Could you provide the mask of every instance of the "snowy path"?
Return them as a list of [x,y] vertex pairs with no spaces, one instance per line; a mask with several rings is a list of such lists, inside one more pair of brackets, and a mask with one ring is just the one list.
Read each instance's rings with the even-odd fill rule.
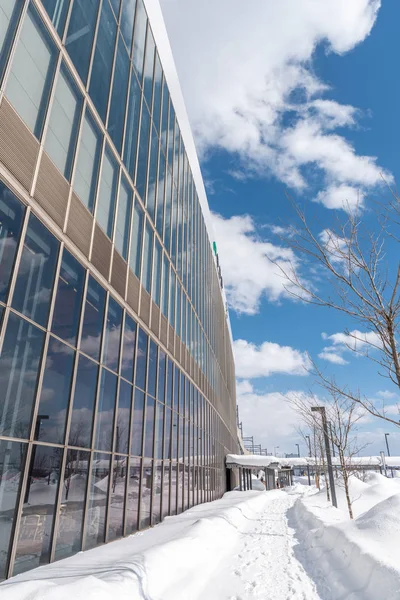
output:
[[298,496],[280,491],[274,491],[267,494],[264,507],[252,519],[248,518],[245,530],[240,532],[238,544],[232,548],[232,552],[218,567],[218,571],[198,596],[198,600],[305,600],[320,600],[315,585],[294,555],[293,548],[297,543],[294,530],[288,526],[287,512],[293,505]]

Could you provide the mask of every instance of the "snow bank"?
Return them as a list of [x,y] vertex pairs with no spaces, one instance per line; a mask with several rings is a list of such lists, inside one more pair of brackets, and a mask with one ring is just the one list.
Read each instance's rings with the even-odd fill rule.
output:
[[229,492],[220,500],[196,507],[178,516],[169,518],[155,528],[29,572],[9,580],[0,585],[1,600],[76,600],[181,600],[196,597],[221,562],[231,551],[247,521],[265,506],[270,496],[264,492]]
[[296,555],[316,581],[320,595],[328,600],[375,600],[379,598],[394,600],[400,598],[400,558],[398,549],[400,544],[400,488],[399,483],[374,474],[366,483],[352,477],[351,486],[351,494],[354,500],[355,519],[350,521],[343,505],[343,491],[338,488],[339,509],[335,509],[323,499],[323,492],[298,500],[291,511],[289,518],[298,533],[299,543],[295,551]]

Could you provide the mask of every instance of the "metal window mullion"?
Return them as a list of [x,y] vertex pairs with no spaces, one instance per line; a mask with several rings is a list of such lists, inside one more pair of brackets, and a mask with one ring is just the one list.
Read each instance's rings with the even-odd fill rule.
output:
[[126,478],[127,477],[125,493],[124,504],[125,509],[124,511],[123,536],[127,535],[126,531],[127,525],[127,512],[129,493],[130,466],[131,456],[131,440],[133,429],[134,407],[134,402],[135,388],[133,384],[131,384],[131,396],[130,415],[129,420],[128,443],[128,449],[127,472]]
[[55,505],[55,511],[53,521],[51,536],[49,547],[49,563],[52,563],[54,560],[57,542],[58,528],[61,508],[63,485],[63,477],[64,479],[66,460],[68,451],[65,445],[62,452],[62,458],[59,473],[59,482]]
[[104,121],[104,126],[107,131],[108,128],[108,122],[110,114],[112,96],[113,92],[113,86],[115,74],[115,70],[117,59],[117,55],[119,39],[119,35],[118,16],[116,19],[117,26],[116,30],[115,45],[113,59],[111,74],[109,86],[109,93],[107,102],[106,113]]
[[100,191],[102,181],[104,160],[107,146],[106,136],[103,135],[101,151],[98,172],[95,192],[94,196],[93,209],[92,213],[93,215],[93,220],[91,236],[90,251],[90,261],[93,248],[95,227],[97,223],[97,214],[99,201]]
[[133,67],[131,61],[130,53],[128,51],[129,59],[129,72],[127,86],[127,91],[125,101],[125,112],[124,117],[123,132],[121,146],[121,151],[120,155],[123,160],[125,150],[126,136],[127,132],[127,128],[129,109],[130,98],[131,84],[132,76],[135,77]]
[[103,2],[107,2],[107,0],[99,0],[98,12],[96,22],[94,34],[92,44],[91,54],[88,67],[87,76],[86,86],[86,90],[89,90],[91,77],[92,73],[92,69],[97,42],[98,33],[100,20],[101,18]]
[[[113,218],[113,222],[111,234],[112,250],[114,250],[115,246],[115,237],[117,228],[117,224],[119,207],[119,201],[121,184],[122,176],[122,171],[118,163],[118,168],[117,183],[115,191],[114,213]],[[112,260],[110,268],[112,271],[112,264]],[[125,295],[124,298],[125,300]]]
[[8,80],[17,46],[20,36],[23,25],[25,21],[25,17],[30,3],[29,0],[25,0],[19,18],[17,25],[15,29],[14,36],[10,47],[9,54],[2,80],[0,80],[0,104],[3,97],[7,86]]

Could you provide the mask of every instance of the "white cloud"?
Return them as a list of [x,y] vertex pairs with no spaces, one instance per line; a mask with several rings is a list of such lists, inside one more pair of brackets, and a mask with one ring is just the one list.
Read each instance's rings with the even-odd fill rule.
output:
[[[351,50],[369,35],[374,24],[381,4],[380,0],[326,0],[319,2],[312,0],[285,0],[260,2],[249,4],[240,0],[161,0],[162,6],[196,142],[200,152],[221,148],[237,155],[241,161],[241,169],[235,169],[235,174],[266,176],[271,174],[293,188],[304,190],[308,187],[307,169],[318,170],[323,178],[324,190],[316,199],[329,208],[341,208],[343,195],[351,205],[358,192],[362,195],[382,183],[379,166],[375,157],[361,156],[337,128],[355,127],[359,111],[353,106],[339,103],[326,97],[329,87],[315,75],[312,60],[316,46],[323,43],[327,51],[342,54]],[[390,181],[390,173],[384,175]]]
[[340,354],[336,354],[335,352],[329,351],[325,349],[320,353],[318,354],[319,358],[326,360],[334,364],[343,365],[348,364],[348,360],[347,362]]
[[328,208],[335,209],[342,209],[349,212],[362,208],[364,202],[365,194],[361,189],[345,184],[338,185],[333,185],[324,190],[320,191],[316,196],[315,201],[324,205]]
[[339,332],[331,335],[324,333],[321,334],[322,339],[331,343],[331,345],[324,347],[322,351],[318,356],[322,359],[338,365],[344,365],[349,363],[342,357],[343,353],[350,352],[354,352],[361,353],[370,350],[374,350],[381,347],[381,342],[378,335],[374,332],[361,332],[358,330],[354,330],[347,333],[343,332]]
[[239,378],[250,379],[260,377],[265,377],[275,374],[300,375],[308,375],[311,364],[307,354],[288,346],[282,346],[276,343],[270,342],[264,342],[259,346],[245,340],[240,339],[233,341],[233,346],[236,369],[236,374]]
[[299,271],[299,262],[291,249],[282,247],[263,240],[257,235],[255,223],[249,215],[237,216],[226,219],[219,215],[213,214],[213,222],[218,242],[218,251],[222,267],[222,273],[228,301],[231,308],[240,313],[250,314],[257,314],[261,297],[265,296],[270,301],[275,302],[284,297],[289,297],[287,290],[289,286],[279,267],[291,274],[294,269]]
[[381,390],[383,391],[378,391],[376,395],[385,400],[390,399],[392,399],[398,397],[398,394],[394,392],[392,392],[388,390]]

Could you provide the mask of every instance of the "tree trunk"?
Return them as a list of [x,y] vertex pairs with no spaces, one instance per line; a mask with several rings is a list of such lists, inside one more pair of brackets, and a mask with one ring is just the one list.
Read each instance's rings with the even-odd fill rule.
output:
[[345,458],[343,452],[339,451],[339,454],[342,471],[345,491],[347,505],[350,519],[354,519],[353,518],[352,504],[349,491],[349,475],[347,470],[347,466],[345,462]]

